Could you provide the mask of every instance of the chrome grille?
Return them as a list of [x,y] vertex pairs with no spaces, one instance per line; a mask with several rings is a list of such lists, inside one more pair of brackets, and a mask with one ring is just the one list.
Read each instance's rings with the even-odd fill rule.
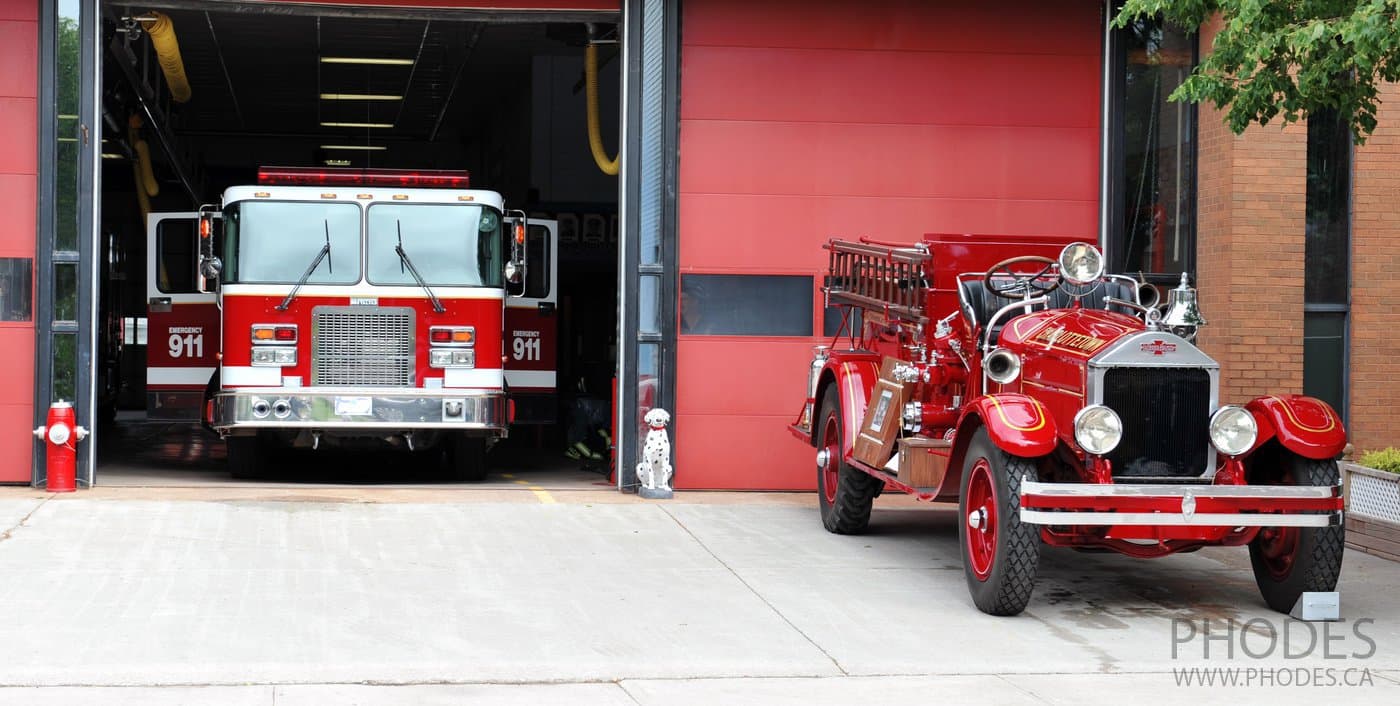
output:
[[317,307],[313,310],[312,353],[312,384],[346,386],[411,386],[414,381],[413,309],[409,308],[351,307]]
[[1123,367],[1107,369],[1104,376],[1103,403],[1115,411],[1123,422],[1123,437],[1119,444],[1108,456],[1114,477],[1196,477],[1205,472],[1210,456],[1208,432],[1211,385],[1209,371],[1201,368],[1157,368]]

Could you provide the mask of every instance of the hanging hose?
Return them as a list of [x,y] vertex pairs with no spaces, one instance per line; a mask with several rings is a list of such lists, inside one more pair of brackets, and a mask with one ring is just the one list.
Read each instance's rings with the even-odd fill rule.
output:
[[144,27],[150,39],[173,99],[176,103],[185,103],[191,98],[191,89],[186,76],[173,23],[168,16],[158,12],[150,12],[153,21]]
[[619,156],[608,158],[604,147],[599,123],[598,106],[597,52],[595,44],[590,43],[586,48],[585,57],[587,121],[589,144],[592,155],[599,169],[607,175],[617,175],[619,171]]
[[151,209],[150,197],[159,195],[159,185],[154,175],[151,163],[149,146],[140,136],[141,118],[134,114],[129,118],[128,129],[128,140],[134,154],[132,162],[134,185],[143,226]]

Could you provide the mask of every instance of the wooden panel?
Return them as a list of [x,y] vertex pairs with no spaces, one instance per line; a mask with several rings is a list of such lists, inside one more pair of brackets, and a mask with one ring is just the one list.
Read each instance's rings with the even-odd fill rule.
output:
[[1045,127],[1093,127],[1099,122],[1099,87],[1091,82],[1065,83],[1063,76],[1094,75],[1100,65],[1098,56],[1044,56],[1023,54],[909,53],[893,60],[889,52],[710,47],[687,47],[683,54],[683,74],[686,78],[681,106],[681,119],[784,121],[819,120],[830,123],[984,125],[1033,125]]
[[[0,174],[37,174],[37,141],[38,133],[36,108],[37,102],[34,98],[0,97],[0,125],[4,126],[7,136],[4,149],[0,150]],[[9,53],[0,46],[0,59]]]
[[991,127],[929,125],[925,126],[771,122],[689,121],[682,127],[680,185],[683,193],[726,193],[827,196],[875,196],[909,198],[948,197],[952,198],[1096,200],[1098,192],[1098,130],[1086,128]]
[[25,174],[0,174],[0,214],[6,214],[0,221],[0,257],[34,257],[35,251],[36,223],[37,177]]
[[858,197],[782,196],[681,193],[679,200],[680,260],[686,268],[712,272],[761,270],[776,273],[811,274],[825,267],[828,253],[819,246],[833,236],[850,237],[866,235],[914,243],[926,232],[967,233],[993,233],[1009,235],[1049,235],[1097,241],[1098,200],[1063,201],[1010,199],[974,199]]
[[1005,0],[1001,2],[930,2],[926,0],[868,0],[861,2],[819,2],[811,0],[687,0],[683,5],[683,42],[688,45],[869,49],[892,51],[955,51],[1001,53],[1072,54],[1096,55],[1100,52],[1102,3],[1091,0]]
[[675,439],[676,487],[696,489],[809,490],[815,489],[815,449],[794,439],[785,429],[797,410],[793,414],[780,417],[726,414],[686,415],[683,426],[678,423]]
[[0,49],[5,59],[5,69],[0,72],[0,96],[32,98],[37,98],[37,76],[38,26],[36,22],[0,20]]

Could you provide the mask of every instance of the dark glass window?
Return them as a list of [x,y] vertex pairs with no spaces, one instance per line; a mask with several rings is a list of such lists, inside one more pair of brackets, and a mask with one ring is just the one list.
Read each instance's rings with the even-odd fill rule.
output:
[[813,335],[813,313],[814,281],[812,276],[687,274],[682,276],[681,334],[689,334],[809,337]]
[[1349,309],[1350,239],[1350,181],[1352,146],[1348,126],[1333,110],[1311,114],[1308,120],[1307,170],[1305,220],[1304,392],[1330,404],[1346,418],[1347,332]]
[[1168,101],[1168,96],[1188,77],[1194,64],[1196,35],[1160,21],[1139,20],[1115,32],[1114,108],[1117,151],[1116,182],[1112,187],[1117,218],[1109,225],[1114,271],[1165,274],[1195,271],[1195,109],[1187,102]]
[[[851,310],[851,319],[845,333],[849,334],[853,332],[858,335],[861,330],[863,309],[833,305],[825,307],[823,314],[823,336],[830,337],[835,336],[841,329],[841,324],[846,311]],[[831,278],[827,277],[823,280],[829,287]]]
[[197,259],[197,220],[167,219],[157,225],[157,288],[164,293],[193,293],[197,291],[196,275]]
[[32,320],[32,297],[33,293],[32,278],[33,262],[31,258],[0,258],[0,321],[25,322]]
[[538,225],[528,226],[526,243],[527,253],[526,287],[524,295],[529,298],[546,298],[549,294],[551,269],[553,264],[550,257],[549,231],[546,227]]

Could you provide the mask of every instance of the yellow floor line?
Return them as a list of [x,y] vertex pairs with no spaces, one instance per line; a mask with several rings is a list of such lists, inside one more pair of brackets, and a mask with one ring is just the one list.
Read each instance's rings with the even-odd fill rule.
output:
[[514,480],[515,485],[516,484],[525,485],[530,485],[529,481],[516,479],[518,480]]
[[509,473],[503,473],[502,472],[501,477],[505,478],[510,479],[514,478],[514,475]]
[[554,504],[557,502],[548,491],[538,486],[530,486],[530,490],[535,494],[542,504]]

